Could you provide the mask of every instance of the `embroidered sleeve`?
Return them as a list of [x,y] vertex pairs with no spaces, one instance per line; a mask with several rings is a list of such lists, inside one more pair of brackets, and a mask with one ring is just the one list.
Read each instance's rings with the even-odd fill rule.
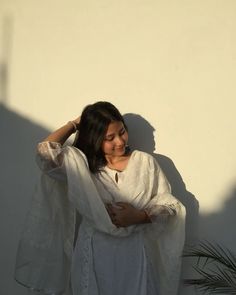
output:
[[159,205],[153,206],[149,209],[144,210],[147,212],[147,213],[149,217],[152,222],[163,223],[163,224],[167,221],[170,216],[172,216],[176,215],[176,209],[174,205],[170,205],[169,204],[165,205]]
[[39,167],[42,171],[55,178],[63,179],[64,181],[65,177],[65,173],[64,160],[63,149],[61,144],[56,142],[42,142],[38,144],[37,148],[36,161]]
[[171,187],[165,175],[159,166],[159,165],[156,161],[155,165],[156,164],[154,176],[154,184],[155,182],[154,191],[154,195],[149,204],[147,209],[146,207],[146,211],[149,216],[149,217],[153,223],[157,223],[164,226],[168,220],[176,215],[178,211],[180,206],[179,202],[175,197],[171,195]]

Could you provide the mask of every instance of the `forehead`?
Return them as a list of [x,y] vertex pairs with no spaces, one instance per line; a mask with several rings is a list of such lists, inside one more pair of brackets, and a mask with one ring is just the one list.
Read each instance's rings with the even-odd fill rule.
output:
[[124,128],[124,126],[123,122],[119,121],[113,121],[115,122],[111,122],[108,126],[106,133],[106,135],[111,134],[118,132],[122,129]]

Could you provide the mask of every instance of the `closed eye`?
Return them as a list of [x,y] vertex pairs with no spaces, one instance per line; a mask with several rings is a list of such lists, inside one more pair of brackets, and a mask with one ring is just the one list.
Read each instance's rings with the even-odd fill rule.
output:
[[123,128],[120,132],[119,134],[121,135],[125,134],[126,130],[126,129]]
[[111,137],[105,138],[106,141],[111,141],[115,138],[113,136]]
[[[115,134],[111,134],[107,136],[106,136],[104,140],[108,141],[112,141],[115,137]],[[121,136],[125,134],[126,130],[127,129],[123,128],[119,131],[119,136]]]

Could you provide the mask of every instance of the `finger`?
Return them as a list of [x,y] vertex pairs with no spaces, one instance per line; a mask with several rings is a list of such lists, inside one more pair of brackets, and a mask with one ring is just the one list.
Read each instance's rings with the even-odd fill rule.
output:
[[115,226],[120,227],[122,225],[117,221],[115,222],[114,223]]
[[129,205],[127,203],[123,202],[117,202],[116,201],[115,206],[113,205],[113,209],[115,207],[115,208],[119,209],[123,209],[127,207]]
[[112,205],[108,203],[109,204],[105,204],[106,208],[108,209],[112,209]]
[[109,215],[112,215],[113,213],[113,211],[108,208],[107,207],[107,211]]
[[112,206],[113,210],[116,209],[122,210],[123,208],[123,206],[118,204],[119,203],[114,203]]
[[134,207],[130,204],[128,203],[119,202],[118,205],[120,207],[122,207],[122,210],[130,209]]
[[115,204],[119,206],[126,206],[128,204],[125,202],[116,202]]
[[113,212],[113,216],[117,216],[115,217],[119,218],[123,215],[124,209],[115,209],[114,207]]
[[113,214],[113,209],[111,204],[106,204],[106,208],[109,214]]

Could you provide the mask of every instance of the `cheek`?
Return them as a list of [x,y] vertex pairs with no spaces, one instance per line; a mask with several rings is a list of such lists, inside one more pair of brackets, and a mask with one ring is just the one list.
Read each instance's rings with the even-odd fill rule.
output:
[[103,152],[110,151],[108,150],[112,149],[112,145],[108,142],[104,142],[102,146],[102,147]]

